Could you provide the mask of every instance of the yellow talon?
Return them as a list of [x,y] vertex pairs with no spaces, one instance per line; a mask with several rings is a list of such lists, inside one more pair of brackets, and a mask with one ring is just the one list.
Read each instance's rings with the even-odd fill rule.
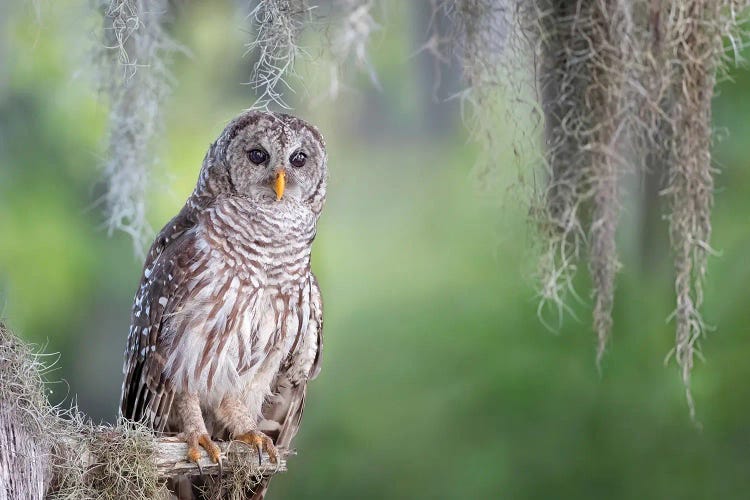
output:
[[214,463],[220,463],[221,457],[221,453],[220,449],[210,438],[207,434],[202,434],[199,439],[199,443],[207,452],[209,456]]
[[221,458],[221,449],[213,442],[208,434],[190,433],[181,435],[188,445],[187,459],[197,465],[200,474],[203,474],[202,468],[200,464],[201,455],[202,455],[200,448],[204,448],[211,460],[219,465],[220,474],[222,465]]
[[196,463],[198,463],[200,459],[201,453],[197,447],[193,448],[189,448],[187,456],[189,461]]
[[245,443],[255,448],[258,456],[259,466],[262,462],[262,451],[265,451],[268,455],[271,463],[278,464],[278,453],[276,448],[273,443],[272,439],[263,433],[258,431],[251,431],[235,437],[235,440]]

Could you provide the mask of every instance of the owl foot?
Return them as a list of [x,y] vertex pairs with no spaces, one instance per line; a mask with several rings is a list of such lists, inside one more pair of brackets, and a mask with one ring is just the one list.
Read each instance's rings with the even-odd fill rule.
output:
[[278,452],[270,437],[259,431],[249,431],[249,432],[236,436],[234,440],[242,442],[254,447],[258,456],[259,465],[262,465],[262,451],[265,451],[268,455],[271,462],[278,465]]
[[192,433],[184,433],[180,436],[188,445],[187,459],[197,465],[200,474],[204,475],[200,464],[201,452],[200,447],[204,448],[211,460],[219,465],[219,475],[222,475],[222,469],[221,452],[218,446],[211,440],[210,436],[206,433],[190,432]]

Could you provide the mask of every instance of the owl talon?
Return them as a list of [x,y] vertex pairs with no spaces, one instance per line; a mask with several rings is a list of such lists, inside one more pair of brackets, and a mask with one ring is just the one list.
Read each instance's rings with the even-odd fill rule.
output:
[[200,475],[203,475],[203,470],[200,461],[202,454],[200,448],[205,449],[210,459],[219,466],[219,472],[221,475],[222,469],[221,452],[219,447],[213,442],[208,434],[204,433],[189,433],[182,436],[188,446],[187,460],[196,464]]
[[259,466],[262,466],[262,452],[264,451],[268,454],[270,462],[277,465],[279,464],[277,450],[273,443],[272,439],[260,431],[251,431],[235,437],[235,440],[242,442],[251,446],[257,451]]
[[209,456],[214,463],[221,465],[221,451],[219,447],[211,440],[209,434],[202,434],[198,440],[199,444],[206,450]]

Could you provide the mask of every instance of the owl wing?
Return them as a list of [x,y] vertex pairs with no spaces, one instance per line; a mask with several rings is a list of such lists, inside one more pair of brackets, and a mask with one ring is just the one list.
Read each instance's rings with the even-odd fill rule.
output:
[[297,355],[293,354],[289,362],[283,365],[277,378],[277,391],[280,397],[279,407],[274,416],[279,426],[279,433],[274,441],[276,446],[289,447],[293,438],[298,432],[304,408],[304,403],[308,381],[314,379],[319,374],[321,365],[323,336],[322,335],[322,300],[317,280],[312,275],[311,300],[311,330],[308,335],[314,336],[316,351],[312,364],[308,372],[301,377],[297,376],[298,371],[294,367]]
[[315,332],[316,336],[316,353],[309,375],[309,380],[316,378],[320,372],[321,368],[323,348],[323,310],[322,297],[317,279],[311,272],[312,281],[311,306],[311,316],[317,327]]
[[185,287],[181,286],[185,281],[194,250],[192,229],[197,223],[187,206],[164,227],[157,237],[148,254],[139,288],[134,302],[123,370],[125,376],[123,384],[120,405],[120,416],[140,422],[158,431],[164,430],[173,399],[173,394],[169,382],[164,376],[164,366],[167,360],[166,355],[159,347],[159,340],[163,333],[165,323],[174,307],[182,302],[181,297]]

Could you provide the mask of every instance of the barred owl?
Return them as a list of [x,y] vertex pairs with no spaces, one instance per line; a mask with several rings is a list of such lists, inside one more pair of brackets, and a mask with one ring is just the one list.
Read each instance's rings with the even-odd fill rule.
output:
[[[204,449],[215,463],[222,459],[214,440],[228,438],[245,442],[267,453],[271,461],[277,461],[276,446],[288,446],[299,428],[308,380],[316,376],[320,368],[322,341],[322,307],[319,286],[310,269],[311,246],[326,195],[327,161],[324,140],[315,127],[296,117],[278,113],[248,111],[231,121],[206,154],[195,189],[177,216],[162,229],[148,253],[133,308],[126,353],[120,412],[127,419],[143,422],[157,431],[175,432],[188,443],[188,459],[197,463]],[[262,484],[255,498],[262,498],[267,484]]]

